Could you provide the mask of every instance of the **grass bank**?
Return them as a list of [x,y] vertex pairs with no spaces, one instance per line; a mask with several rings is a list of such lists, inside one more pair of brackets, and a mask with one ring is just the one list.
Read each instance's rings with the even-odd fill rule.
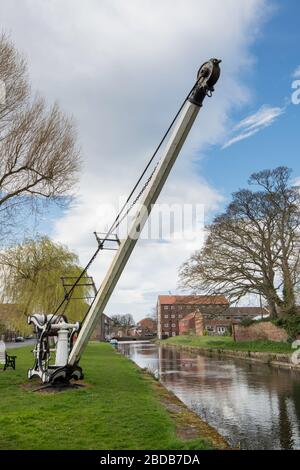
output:
[[231,351],[240,351],[261,352],[278,354],[282,353],[285,354],[292,353],[292,349],[290,343],[268,341],[264,340],[235,342],[232,337],[222,336],[194,336],[182,335],[180,336],[173,337],[162,341],[163,344],[183,345],[184,346],[202,349],[219,349]]
[[[119,354],[108,344],[91,343],[82,360],[86,387],[64,391],[59,393],[47,393],[33,392],[28,386],[26,375],[28,367],[32,365],[32,354],[29,347],[18,349],[9,353],[17,355],[17,370],[0,371],[0,449],[104,449],[108,450],[121,449],[205,449],[224,445],[222,438],[218,443],[218,434],[209,428],[190,412],[174,397],[167,392],[162,386],[127,359]],[[184,427],[179,425],[181,420],[192,425],[198,431],[192,435],[192,439],[185,439]]]

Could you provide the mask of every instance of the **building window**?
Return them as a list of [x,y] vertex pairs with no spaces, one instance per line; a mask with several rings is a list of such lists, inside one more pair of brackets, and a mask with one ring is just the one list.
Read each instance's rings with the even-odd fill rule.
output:
[[168,310],[169,308],[168,304],[167,306],[166,304],[164,307],[164,310]]
[[218,326],[217,328],[217,332],[220,334],[224,334],[226,330],[226,328],[222,326]]
[[182,318],[182,314],[180,314],[179,313],[178,318]]
[[167,324],[166,322],[164,325],[165,328],[168,328],[169,326],[168,322]]
[[181,306],[180,304],[178,307],[179,310],[182,310],[183,308],[182,304]]
[[176,336],[176,333],[174,332],[172,332],[172,336]]
[[171,318],[175,318],[175,314],[173,314],[172,313]]
[[171,310],[174,310],[175,308],[175,306],[173,304],[171,307]]
[[172,328],[175,328],[176,326],[176,324],[174,323],[172,323]]
[[165,316],[164,314],[164,318],[167,319],[169,319],[167,318],[169,317],[167,313]]

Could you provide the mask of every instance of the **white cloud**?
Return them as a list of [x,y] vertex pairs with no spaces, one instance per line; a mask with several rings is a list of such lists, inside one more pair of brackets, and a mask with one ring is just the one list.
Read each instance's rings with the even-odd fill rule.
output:
[[265,128],[270,126],[274,123],[277,118],[285,112],[285,108],[275,107],[271,107],[267,105],[262,105],[257,112],[249,116],[242,120],[239,124],[235,126],[234,131],[242,131],[230,139],[223,145],[223,149],[224,149],[240,141],[248,138],[254,135]]
[[[251,47],[266,16],[267,0],[222,0],[165,0],[160,2],[151,0],[102,0],[43,0],[12,0],[1,3],[0,11],[2,27],[10,32],[17,45],[27,54],[34,86],[50,100],[58,100],[66,111],[73,114],[78,124],[84,160],[78,204],[65,213],[55,224],[52,231],[54,237],[79,253],[82,263],[86,262],[95,248],[93,230],[103,231],[112,219],[112,213],[101,214],[101,203],[116,203],[131,188],[153,149],[193,83],[198,67],[208,58],[216,56],[222,59],[222,74],[212,99],[207,100],[160,198],[160,202],[204,203],[206,212],[218,206],[223,197],[199,175],[198,161],[208,145],[222,143],[227,131],[229,112],[249,101],[249,91],[244,87],[242,77],[253,64]],[[177,240],[169,243],[139,242],[107,308],[107,313],[132,312],[139,318],[148,313],[155,304],[157,294],[175,290],[177,283],[177,268],[200,243],[200,235],[193,240]],[[104,253],[94,264],[92,272],[98,284],[110,261],[110,254]]]
[[292,78],[296,78],[294,79],[300,78],[300,64],[295,70],[292,75]]

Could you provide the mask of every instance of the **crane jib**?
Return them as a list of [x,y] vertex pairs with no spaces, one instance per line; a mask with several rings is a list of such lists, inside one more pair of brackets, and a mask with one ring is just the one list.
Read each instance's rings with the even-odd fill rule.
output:
[[[83,374],[79,364],[80,358],[96,326],[127,263],[144,226],[174,164],[194,122],[206,96],[211,96],[214,90],[214,86],[220,77],[220,59],[211,59],[200,67],[196,82],[187,96],[141,176],[138,181],[139,184],[149,167],[166,137],[169,137],[160,159],[138,196],[141,200],[141,208],[134,217],[132,224],[125,239],[118,243],[116,253],[101,285],[80,327],[68,323],[65,317],[60,319],[56,312],[41,324],[31,316],[30,321],[35,324],[38,331],[37,345],[34,351],[35,357],[34,367],[29,371],[29,377],[38,375],[44,383],[53,382],[57,380],[83,379]],[[48,342],[50,334],[57,334],[56,350],[60,353],[55,365],[49,367],[49,359],[46,354],[49,349]],[[98,249],[93,256],[92,261],[104,245],[105,241],[110,240],[112,231],[120,224],[124,217],[125,204],[107,234],[101,239],[96,235],[99,244]],[[73,285],[73,290],[80,280],[87,272],[90,262]],[[127,204],[137,187],[137,183],[127,200]],[[72,341],[77,333],[78,335],[76,341]],[[63,304],[63,301],[59,306],[58,311]],[[125,216],[129,213],[125,210]]]

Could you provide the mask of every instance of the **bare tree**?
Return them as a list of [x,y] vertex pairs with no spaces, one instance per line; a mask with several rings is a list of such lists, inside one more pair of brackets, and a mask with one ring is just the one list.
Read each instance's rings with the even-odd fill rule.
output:
[[290,171],[285,167],[279,167],[274,170],[268,170],[253,174],[250,178],[249,183],[258,187],[257,192],[246,189],[233,194],[233,201],[228,207],[225,213],[217,217],[208,229],[208,233],[203,249],[193,254],[189,260],[181,267],[180,278],[183,285],[194,290],[201,290],[210,293],[222,293],[234,302],[248,294],[257,294],[262,296],[267,302],[271,314],[275,317],[279,311],[288,314],[296,312],[295,299],[295,291],[299,281],[299,256],[300,198],[298,189],[290,186]]
[[157,320],[157,308],[155,307],[154,306],[151,310],[151,312],[147,317],[151,319],[156,322]]
[[112,319],[114,326],[118,326],[126,328],[126,327],[129,328],[135,325],[134,319],[133,318],[131,314],[114,314],[116,315],[112,315],[111,319]]
[[264,191],[264,195],[269,204],[270,210],[273,214],[275,223],[274,249],[276,254],[278,253],[278,259],[277,266],[282,283],[282,302],[278,302],[277,307],[282,308],[285,313],[295,313],[296,292],[299,284],[300,254],[300,195],[299,188],[294,186],[290,186],[290,182],[291,170],[285,167],[279,167],[273,170],[266,170],[252,175],[249,182],[258,186]]
[[25,59],[21,55],[15,48],[11,41],[4,34],[0,34],[0,79],[2,84],[4,84],[4,95],[0,105],[0,133],[11,122],[14,120],[15,113],[26,103],[30,96],[30,92],[27,75],[27,68]]
[[80,164],[80,158],[76,140],[76,132],[72,120],[65,115],[55,103],[50,109],[41,97],[33,97],[28,84],[26,62],[6,36],[2,35],[0,39],[0,79],[5,83],[5,98],[0,107],[0,153],[1,157],[0,178],[0,221],[3,235],[13,227],[15,218],[26,208],[37,209],[43,200],[62,201],[62,196],[70,195],[74,188]]

